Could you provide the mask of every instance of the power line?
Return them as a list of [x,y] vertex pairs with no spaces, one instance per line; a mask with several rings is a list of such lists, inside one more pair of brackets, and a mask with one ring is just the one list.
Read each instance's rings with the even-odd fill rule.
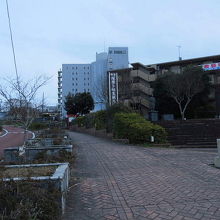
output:
[[12,31],[11,24],[10,15],[9,11],[8,0],[6,0],[7,11],[9,26],[10,33],[11,43],[13,54],[14,63],[16,76],[17,82],[18,84],[19,80],[17,66],[16,58],[15,54],[15,50],[14,45]]

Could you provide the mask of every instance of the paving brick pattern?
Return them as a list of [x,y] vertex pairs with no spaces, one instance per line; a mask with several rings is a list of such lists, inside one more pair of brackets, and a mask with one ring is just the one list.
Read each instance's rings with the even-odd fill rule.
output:
[[[3,156],[4,149],[7,148],[11,147],[15,147],[23,145],[24,139],[24,130],[21,128],[10,126],[4,126],[3,128],[7,130],[7,135],[1,136],[0,137],[0,157]],[[32,138],[32,133],[28,133],[28,138]]]
[[128,220],[135,219],[139,220],[146,219],[163,220],[161,219],[184,220],[197,219],[206,220],[220,220],[220,169],[217,169],[210,165],[217,154],[217,149],[188,149],[146,148],[135,146],[125,145],[83,134],[71,132],[70,134],[75,143],[75,148],[77,155],[77,164],[71,175],[78,177],[77,183],[72,183],[67,200],[67,204],[66,213],[63,219],[68,220],[72,219],[79,220],[119,219]]

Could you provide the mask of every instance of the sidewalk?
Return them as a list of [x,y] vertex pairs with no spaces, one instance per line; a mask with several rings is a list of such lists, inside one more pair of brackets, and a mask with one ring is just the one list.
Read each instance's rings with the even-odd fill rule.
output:
[[76,169],[71,174],[79,178],[78,184],[72,186],[68,196],[66,213],[63,219],[67,220],[74,219],[78,220],[125,219],[152,219],[156,220],[169,219],[183,220],[196,219],[206,220],[213,219],[220,220],[220,169],[215,168],[210,165],[217,154],[217,150],[201,149],[179,149],[146,148],[120,144],[84,134],[69,132],[76,145],[77,157]]

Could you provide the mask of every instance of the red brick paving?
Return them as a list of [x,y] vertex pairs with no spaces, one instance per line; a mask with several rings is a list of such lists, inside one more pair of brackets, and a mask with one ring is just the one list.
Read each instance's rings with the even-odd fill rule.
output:
[[[4,149],[9,147],[13,147],[20,146],[23,144],[23,129],[17,127],[9,126],[3,126],[3,128],[7,130],[9,133],[6,135],[2,137],[0,137],[0,156],[4,155],[3,154]],[[30,134],[29,132],[29,138],[33,137],[32,136],[31,132]]]
[[66,213],[62,219],[66,220],[153,220],[220,220],[220,169],[217,169],[210,165],[217,154],[217,149],[177,149],[147,148],[116,143],[84,134],[70,132],[70,136],[72,137],[77,155],[76,165],[71,175],[78,178],[78,182],[73,184],[70,188],[68,195]]

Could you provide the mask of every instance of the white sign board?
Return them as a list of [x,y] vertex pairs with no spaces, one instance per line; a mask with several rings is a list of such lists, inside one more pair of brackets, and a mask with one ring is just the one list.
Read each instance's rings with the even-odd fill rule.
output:
[[109,76],[109,104],[112,105],[118,102],[118,74],[116,73],[111,73],[110,71]]

